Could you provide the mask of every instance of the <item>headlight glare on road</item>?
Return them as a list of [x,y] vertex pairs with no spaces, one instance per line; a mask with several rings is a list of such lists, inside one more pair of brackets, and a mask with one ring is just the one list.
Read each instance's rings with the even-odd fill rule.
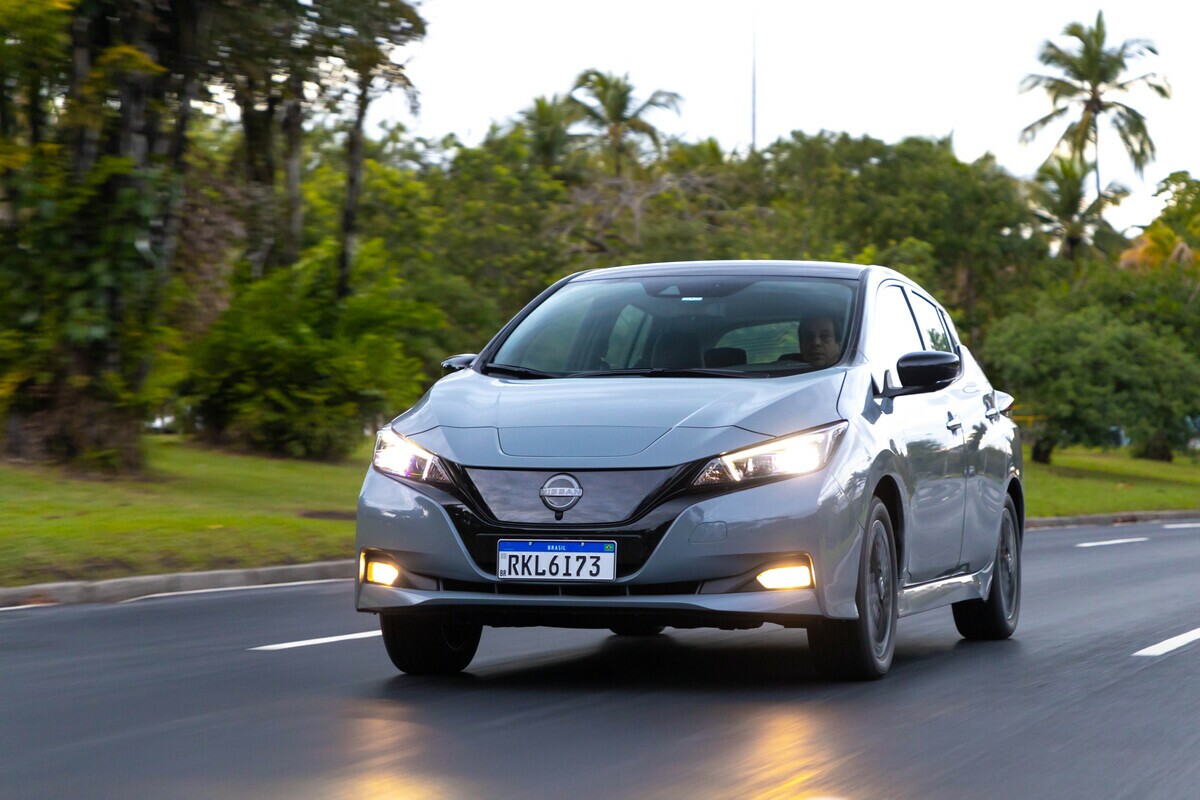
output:
[[443,464],[437,456],[390,429],[386,428],[378,432],[373,461],[375,468],[387,474],[427,483],[450,483],[450,477]]
[[372,560],[367,562],[366,577],[367,582],[390,586],[393,585],[399,576],[399,569],[392,564],[385,562]]
[[715,458],[707,464],[694,481],[696,487],[740,482],[755,479],[812,473],[826,465],[847,427],[847,422],[839,422],[816,431],[787,437]]

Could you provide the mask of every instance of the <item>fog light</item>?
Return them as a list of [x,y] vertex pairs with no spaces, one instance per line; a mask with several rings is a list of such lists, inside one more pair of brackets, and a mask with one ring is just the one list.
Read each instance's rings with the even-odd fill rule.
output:
[[806,588],[812,586],[812,574],[809,566],[792,566],[770,569],[765,571],[757,576],[757,580],[765,589],[783,589]]
[[386,562],[376,561],[368,561],[366,571],[366,579],[368,582],[392,586],[399,576],[399,569],[395,566]]

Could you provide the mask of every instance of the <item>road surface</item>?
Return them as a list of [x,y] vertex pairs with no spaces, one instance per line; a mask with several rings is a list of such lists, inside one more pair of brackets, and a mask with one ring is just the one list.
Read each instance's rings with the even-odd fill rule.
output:
[[0,798],[573,798],[577,797],[1108,798],[1200,798],[1200,521],[1030,531],[1025,544],[1025,585],[1020,628],[1010,642],[968,643],[956,636],[949,608],[901,620],[893,671],[879,683],[843,684],[820,681],[810,664],[804,632],[770,627],[749,631],[671,631],[649,640],[619,639],[604,632],[544,629],[488,629],[469,672],[450,679],[397,674],[385,655],[374,616],[354,613],[349,581],[159,597],[112,605],[31,608],[0,611]]

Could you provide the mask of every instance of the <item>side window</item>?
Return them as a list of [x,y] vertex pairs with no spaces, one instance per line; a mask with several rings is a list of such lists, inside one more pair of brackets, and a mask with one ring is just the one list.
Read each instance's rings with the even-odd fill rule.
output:
[[936,307],[927,300],[919,295],[909,292],[914,312],[925,343],[924,349],[933,351],[954,352],[953,342]]
[[645,346],[646,335],[648,331],[647,314],[636,306],[627,305],[615,319],[604,356],[604,360],[610,368],[619,369],[634,366],[635,358]]
[[915,323],[903,290],[899,285],[889,284],[880,289],[876,298],[874,318],[869,322],[871,326],[869,359],[873,367],[873,374],[879,386],[883,387],[883,375],[885,371],[890,371],[892,385],[900,385],[896,372],[896,363],[901,356],[924,349]]
[[785,354],[795,354],[800,351],[796,322],[792,321],[739,328],[726,332],[714,346],[718,348],[736,348],[745,351],[747,363],[754,364],[776,362]]

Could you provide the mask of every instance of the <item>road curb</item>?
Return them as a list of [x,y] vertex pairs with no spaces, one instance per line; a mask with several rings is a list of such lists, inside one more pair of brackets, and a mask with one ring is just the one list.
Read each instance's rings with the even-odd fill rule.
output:
[[152,594],[263,585],[325,579],[354,578],[356,569],[354,559],[294,565],[139,576],[98,581],[82,581],[47,583],[0,589],[0,608],[15,606],[44,604],[111,603]]
[[1026,529],[1041,529],[1090,525],[1112,525],[1151,521],[1182,520],[1191,520],[1200,519],[1200,510],[1171,510],[1167,511],[1125,512],[1107,514],[1097,514],[1055,517],[1032,518],[1026,520]]
[[[139,576],[107,580],[48,583],[9,588],[0,587],[0,608],[16,606],[44,604],[111,603],[152,594],[263,585],[322,579],[354,578],[356,567],[353,559],[283,566]],[[1132,512],[1055,517],[1033,518],[1026,520],[1026,529],[1049,529],[1085,525],[1111,525],[1159,520],[1200,519],[1200,510]]]

